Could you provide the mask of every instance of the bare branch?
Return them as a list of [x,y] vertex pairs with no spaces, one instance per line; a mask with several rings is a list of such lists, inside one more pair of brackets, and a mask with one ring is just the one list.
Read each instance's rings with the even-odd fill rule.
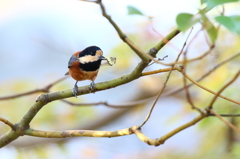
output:
[[214,111],[211,109],[209,111],[221,120],[234,130],[239,133],[240,133],[240,129],[239,129],[235,126],[227,121]]
[[129,135],[133,134],[132,128],[125,128],[127,129],[123,129],[115,131],[101,131],[83,130],[74,130],[56,131],[45,131],[30,129],[28,129],[22,132],[22,135],[25,135],[39,137],[56,138],[61,138],[74,137],[78,137],[82,136],[83,137],[116,137],[120,136]]
[[144,61],[148,61],[148,58],[145,56],[150,56],[143,51],[130,40],[122,31],[114,21],[106,12],[105,6],[103,4],[101,0],[97,0],[99,1],[97,2],[100,6],[102,13],[103,16],[110,22],[117,32],[119,36],[133,51]]
[[[165,82],[164,83],[162,88],[156,98],[156,99],[153,104],[151,108],[149,113],[144,121],[140,126],[139,128],[141,128],[149,119],[156,104],[162,93],[166,86],[169,79],[174,68],[174,64],[171,68],[171,70],[169,72]],[[185,46],[186,46],[186,43],[192,31],[193,30],[191,30],[185,42],[184,43],[182,48],[175,61],[176,62],[178,61],[183,51]]]
[[208,107],[210,109],[212,109],[214,103],[220,94],[229,86],[237,79],[240,74],[240,70],[239,70],[232,79],[221,88],[216,94],[212,100]]
[[177,46],[169,42],[169,40],[167,39],[154,28],[153,21],[154,20],[150,19],[150,23],[153,31],[162,38],[162,40],[166,45],[168,42],[169,46],[170,46],[175,49],[175,50],[179,52],[180,50]]
[[97,5],[98,1],[96,0],[97,1],[85,0],[78,0],[81,1],[85,2],[96,3]]
[[[185,77],[183,75],[183,80],[185,92],[188,103],[191,105],[192,109],[194,109],[200,112],[201,113],[203,113],[201,109],[197,108],[194,104],[191,98],[191,96],[189,92],[189,90],[187,86],[187,81]],[[185,68],[181,71],[186,72],[186,66],[187,54],[187,50],[184,54],[183,67]]]
[[[240,117],[240,114],[219,114],[220,116],[225,117]],[[214,116],[215,118],[215,115],[211,113],[210,112],[209,116]]]
[[[157,61],[165,61],[163,60],[169,56],[167,55],[162,58],[158,58]],[[148,67],[155,63],[153,60],[152,64],[151,62],[147,67]]]
[[40,92],[48,93],[50,92],[50,88],[56,84],[62,81],[68,77],[66,76],[65,76],[61,78],[52,83],[51,83],[46,86],[42,88],[33,90],[18,94],[8,96],[2,97],[0,97],[0,100],[6,100],[20,97],[36,93],[42,93]]
[[[229,62],[235,58],[238,58],[236,57],[240,56],[240,52],[238,53],[237,53],[229,58],[221,62],[215,66],[209,71],[203,75],[198,79],[197,78],[196,82],[199,82],[205,78],[220,67],[221,66],[227,63],[228,62]],[[180,88],[179,88],[175,90],[172,90],[168,92],[165,93],[169,95],[175,94],[185,89],[184,88],[184,87]],[[187,87],[190,87],[195,84],[192,83],[190,84],[188,84]]]
[[166,68],[152,71],[147,72],[143,72],[142,75],[143,76],[145,76],[159,73],[168,72],[172,70],[178,70],[179,68],[179,66],[175,66],[172,68]]
[[[208,92],[212,94],[216,95],[218,94],[209,89],[201,85],[197,82],[192,79],[185,73],[181,70],[178,71],[181,72],[186,78],[199,87]],[[218,96],[224,99],[234,103],[240,105],[240,102],[236,101],[221,95]]]
[[126,108],[138,106],[142,104],[145,104],[148,100],[149,102],[149,99],[145,99],[143,100],[136,101],[134,102],[130,102],[126,104],[118,105],[108,104],[107,102],[103,102],[87,103],[75,103],[65,100],[60,100],[63,102],[73,106],[93,106],[102,105],[112,108]]
[[139,128],[134,131],[138,138],[142,141],[148,144],[149,145],[159,146],[159,145],[164,143],[166,140],[183,130],[195,124],[201,120],[205,117],[207,117],[203,114],[200,115],[194,119],[189,122],[186,123],[173,130],[159,138],[155,139],[151,139],[149,138],[141,132],[140,128]]
[[0,116],[0,121],[4,123],[10,127],[12,128],[10,129],[14,129],[14,124],[7,120],[1,117]]

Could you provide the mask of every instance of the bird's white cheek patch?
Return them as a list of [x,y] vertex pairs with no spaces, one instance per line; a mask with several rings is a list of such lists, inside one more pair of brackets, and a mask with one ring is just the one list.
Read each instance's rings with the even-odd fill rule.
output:
[[99,59],[95,56],[88,55],[83,57],[78,58],[79,62],[83,64],[90,62],[93,62],[98,60]]

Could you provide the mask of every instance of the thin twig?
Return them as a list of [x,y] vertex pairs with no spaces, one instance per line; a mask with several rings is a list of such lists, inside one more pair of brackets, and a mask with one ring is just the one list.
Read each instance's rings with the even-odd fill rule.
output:
[[[186,73],[181,70],[178,71],[181,72],[186,78],[199,87],[208,92],[212,94],[217,95],[217,93],[213,92],[213,91],[201,85],[197,82],[190,78]],[[224,99],[234,103],[240,105],[240,102],[236,101],[221,95],[218,96]]]
[[202,27],[201,29],[197,31],[197,32],[189,41],[187,45],[185,50],[187,51],[197,37],[200,33],[202,31]]
[[223,118],[217,113],[211,109],[209,111],[221,120],[234,130],[239,133],[240,133],[240,129],[239,129],[235,126],[227,121]]
[[40,92],[43,92],[42,89],[34,89],[36,90],[29,91],[22,93],[12,95],[0,97],[0,100],[6,100],[20,97],[32,94]]
[[178,52],[181,50],[175,45],[169,42],[169,40],[167,39],[155,29],[153,24],[153,20],[149,18],[150,19],[150,23],[153,31],[163,39],[161,40],[173,48]]
[[[186,60],[186,63],[192,62],[198,60],[200,60],[210,53],[211,53],[211,52],[215,46],[216,45],[211,45],[208,50],[199,56],[191,59]],[[182,61],[178,61],[177,63],[173,62],[174,63],[167,63],[163,65],[170,66],[174,64],[181,64],[184,62]]]
[[[165,82],[164,83],[162,88],[156,98],[150,110],[150,111],[147,116],[143,123],[138,127],[141,128],[149,119],[156,104],[161,95],[167,84],[167,82],[168,82],[172,72],[174,68],[174,64],[171,68],[171,70],[169,72]],[[175,61],[176,62],[178,61],[183,51],[185,46],[186,46],[186,43],[192,31],[192,28],[188,36],[187,37],[185,42],[184,43],[182,48]]]
[[[158,58],[157,61],[165,61],[163,60],[169,56],[167,55],[162,58]],[[148,66],[146,67],[148,67],[155,63],[154,60],[152,63],[148,64]]]
[[[225,117],[240,117],[240,114],[219,114],[220,116]],[[211,113],[207,116],[215,116],[215,115]]]
[[13,129],[14,129],[14,124],[7,120],[1,117],[0,116],[0,121],[4,123]]
[[[215,46],[215,45],[212,44],[209,48],[209,50],[208,50],[199,56],[191,59],[189,59],[186,61],[187,63],[192,62],[198,60],[200,60],[205,57],[210,53],[211,53],[211,52]],[[184,61],[180,61],[169,63],[165,63],[158,61],[157,63],[155,58],[154,60],[150,58],[150,59],[154,61],[154,63],[163,64],[161,65],[170,66],[177,64],[182,64],[183,62]]]
[[[202,109],[197,108],[194,104],[191,98],[191,94],[190,96],[189,90],[187,86],[187,81],[185,77],[183,75],[183,80],[185,92],[188,103],[191,105],[192,109],[194,109],[200,112],[200,113],[204,113],[200,110]],[[186,72],[186,67],[187,53],[187,49],[186,52],[184,54],[183,65],[184,69],[181,71]]]
[[[229,58],[221,62],[216,65],[209,71],[196,80],[196,82],[199,82],[205,78],[213,72],[215,71],[221,66],[234,59],[234,58],[238,58],[236,57],[240,56],[240,52],[238,53],[237,53]],[[183,90],[184,90],[183,86],[182,88],[179,88],[175,90],[172,90],[168,92],[165,93],[169,95],[175,94]],[[189,84],[188,83],[187,87],[190,87],[194,85],[193,83]]]
[[70,105],[75,106],[93,106],[102,105],[113,108],[126,108],[138,106],[144,104],[149,101],[149,98],[145,99],[132,102],[126,103],[127,104],[118,105],[108,104],[107,102],[103,102],[87,103],[75,103],[65,100],[62,99],[61,101]]
[[[197,108],[194,104],[191,98],[191,95],[189,91],[189,87],[187,87],[187,81],[185,77],[183,75],[183,78],[184,88],[187,100],[190,105],[191,105],[192,109],[194,109],[200,112],[201,113],[203,113],[201,109]],[[198,31],[192,39],[191,39],[186,47],[186,50],[183,57],[184,57],[183,60],[183,65],[184,69],[181,71],[186,72],[187,68],[187,61],[188,61],[187,57],[188,49],[194,40],[199,34],[202,30],[202,29]],[[197,58],[194,59],[196,60],[203,57],[209,53],[213,49],[215,45],[213,44],[206,53],[205,53]]]
[[142,76],[146,76],[159,73],[168,72],[172,70],[177,70],[180,68],[176,66],[173,67],[175,68],[166,68],[152,71],[144,72],[143,71]]
[[32,94],[41,92],[48,93],[49,93],[50,88],[56,84],[62,81],[68,77],[66,76],[65,76],[61,78],[52,83],[51,83],[46,86],[42,88],[29,91],[22,93],[17,94],[3,97],[0,97],[0,100],[6,100],[20,97]]
[[210,109],[212,109],[214,103],[220,94],[229,86],[237,79],[240,74],[240,70],[239,70],[232,79],[221,88],[216,94],[213,98],[211,102],[208,107]]
[[80,0],[78,1],[89,2],[94,3],[98,3],[98,1],[94,1],[86,0]]

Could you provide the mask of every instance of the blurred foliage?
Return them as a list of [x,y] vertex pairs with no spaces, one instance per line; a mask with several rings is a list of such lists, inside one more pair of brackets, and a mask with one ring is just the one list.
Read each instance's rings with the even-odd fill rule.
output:
[[234,2],[238,2],[240,0],[201,0],[202,5],[204,3],[206,3],[208,9],[209,7],[209,9],[215,7],[219,5],[222,5],[228,3]]
[[[176,18],[176,22],[178,26],[179,29],[184,32],[195,25],[195,23],[199,22],[203,25],[202,26],[206,31],[211,42],[214,43],[218,35],[217,36],[218,33],[212,21],[210,20],[209,19],[206,14],[206,11],[215,7],[219,5],[223,5],[227,3],[233,2],[237,2],[240,0],[202,0],[201,2],[202,4],[206,3],[207,7],[203,9],[200,9],[198,14],[182,13],[178,14]],[[221,16],[216,16],[215,18],[218,23],[224,26],[230,30],[232,32],[238,35],[240,35],[240,20],[239,15],[229,16],[224,16],[222,15],[224,11],[217,13]]]
[[145,15],[143,13],[133,6],[127,6],[128,11],[128,15]]
[[176,18],[176,23],[178,24],[178,28],[182,31],[184,32],[186,31],[190,28],[197,22],[200,20],[200,17],[196,16],[192,15],[194,14],[186,13],[180,13],[182,14],[178,14],[178,16]]
[[233,16],[219,16],[215,17],[216,21],[220,23],[222,25],[229,29],[231,32],[235,33],[235,34],[240,36],[240,16],[235,15]]
[[205,14],[205,12],[201,11],[200,12],[202,19],[202,25],[205,29],[212,44],[214,43],[217,37],[217,32],[218,34],[217,30],[213,24],[208,18]]

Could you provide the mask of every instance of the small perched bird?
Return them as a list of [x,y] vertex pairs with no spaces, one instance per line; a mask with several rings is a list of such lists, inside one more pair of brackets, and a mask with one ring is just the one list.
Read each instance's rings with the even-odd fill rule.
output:
[[90,46],[82,50],[77,52],[72,55],[68,63],[68,67],[69,71],[64,75],[68,75],[69,74],[72,78],[76,80],[76,82],[73,89],[73,95],[77,97],[78,87],[77,85],[78,81],[89,80],[91,80],[92,81],[90,85],[90,91],[92,91],[94,87],[94,80],[96,79],[101,63],[102,60],[106,60],[106,59],[103,55],[103,53],[101,49],[99,47],[95,46]]

